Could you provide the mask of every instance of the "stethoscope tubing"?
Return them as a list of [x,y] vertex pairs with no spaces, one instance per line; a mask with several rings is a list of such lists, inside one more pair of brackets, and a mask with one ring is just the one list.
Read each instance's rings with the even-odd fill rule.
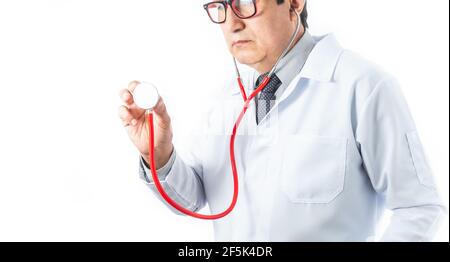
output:
[[238,179],[238,175],[234,150],[236,133],[243,118],[248,108],[251,101],[257,96],[260,91],[264,89],[269,82],[272,75],[276,72],[278,64],[285,55],[289,52],[300,29],[300,15],[295,9],[294,11],[297,16],[297,24],[295,32],[291,38],[287,47],[280,56],[270,72],[263,80],[259,86],[253,91],[249,97],[247,97],[244,86],[242,82],[235,58],[233,58],[236,71],[238,84],[244,101],[244,105],[233,127],[232,134],[230,138],[229,149],[230,147],[230,158],[233,177],[233,188],[234,188],[232,200],[228,208],[220,213],[208,215],[197,213],[182,206],[175,201],[165,192],[159,179],[155,168],[154,149],[154,136],[153,113],[151,110],[147,110],[147,120],[149,124],[149,152],[150,168],[153,181],[158,191],[166,202],[181,213],[195,218],[207,220],[214,220],[222,218],[230,214],[236,205],[238,197],[239,188]]

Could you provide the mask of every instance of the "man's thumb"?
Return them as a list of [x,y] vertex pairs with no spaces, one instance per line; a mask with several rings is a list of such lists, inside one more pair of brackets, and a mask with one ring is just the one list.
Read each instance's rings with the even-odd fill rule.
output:
[[163,128],[169,127],[170,125],[170,117],[167,111],[166,105],[165,104],[162,98],[160,98],[157,104],[153,109],[153,111],[157,117],[158,124]]

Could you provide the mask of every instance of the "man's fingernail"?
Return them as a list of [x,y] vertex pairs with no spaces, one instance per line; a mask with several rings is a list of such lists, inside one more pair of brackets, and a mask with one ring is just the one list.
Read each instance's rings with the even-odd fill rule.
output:
[[134,127],[137,123],[137,120],[133,119],[131,122],[131,123]]

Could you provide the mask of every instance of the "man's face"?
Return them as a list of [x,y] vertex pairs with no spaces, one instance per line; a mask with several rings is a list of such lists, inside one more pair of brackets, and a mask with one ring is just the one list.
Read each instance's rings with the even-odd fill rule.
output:
[[295,29],[296,21],[295,14],[289,11],[290,7],[289,0],[287,0],[282,4],[278,5],[276,0],[256,0],[257,12],[254,16],[248,19],[240,19],[232,12],[231,7],[228,7],[226,21],[221,26],[228,48],[231,53],[240,63],[245,64],[255,69],[260,73],[265,73],[269,71],[288,44],[289,40]]

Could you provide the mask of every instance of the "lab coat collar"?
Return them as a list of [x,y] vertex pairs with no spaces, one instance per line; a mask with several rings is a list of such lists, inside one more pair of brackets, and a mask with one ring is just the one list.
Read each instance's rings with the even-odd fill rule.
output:
[[[305,64],[299,74],[300,78],[305,78],[315,80],[322,82],[329,82],[333,81],[333,77],[337,63],[342,52],[344,50],[338,42],[333,33],[321,36],[313,36],[316,44],[307,59]],[[247,79],[243,79],[244,85],[247,83],[245,87],[248,96],[253,90],[253,86],[248,86],[249,83],[253,83],[255,79],[250,79],[251,81]],[[241,94],[237,83],[230,90],[232,95]],[[255,73],[251,73],[246,76],[252,77]],[[290,93],[291,90],[286,90]]]
[[301,77],[315,80],[323,82],[329,82],[333,81],[333,77],[337,63],[341,54],[343,49],[338,42],[333,34],[329,34],[323,36],[313,37],[317,43],[315,47],[310,54],[303,68],[300,73]]

